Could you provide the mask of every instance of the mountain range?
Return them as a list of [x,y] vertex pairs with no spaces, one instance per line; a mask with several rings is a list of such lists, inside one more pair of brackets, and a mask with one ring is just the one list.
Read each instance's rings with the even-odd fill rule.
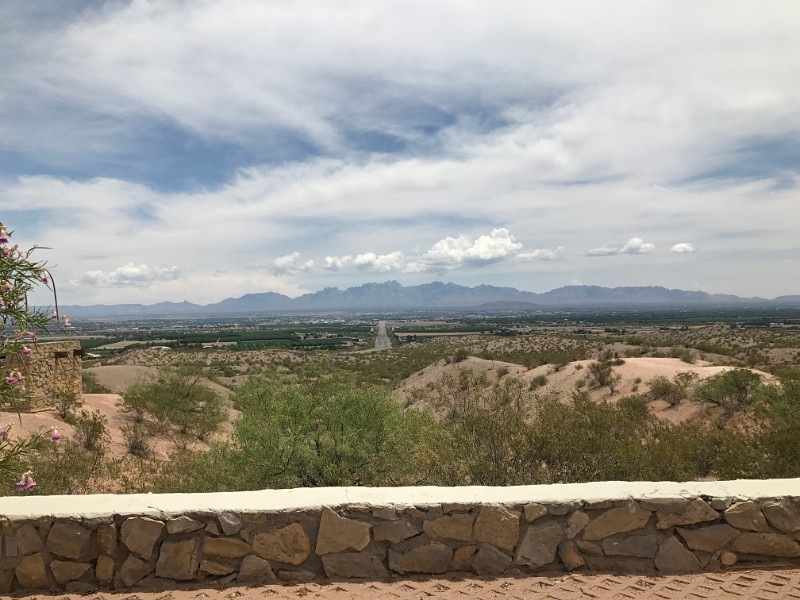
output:
[[800,295],[782,296],[771,300],[758,297],[746,298],[730,295],[672,289],[657,286],[635,287],[565,286],[541,294],[505,287],[486,285],[468,287],[450,283],[435,282],[413,286],[403,286],[395,280],[382,283],[370,283],[342,290],[332,287],[293,298],[275,292],[253,293],[207,305],[200,305],[187,302],[163,302],[151,305],[135,304],[72,306],[62,306],[60,311],[73,317],[127,317],[219,315],[270,312],[275,313],[420,309],[462,310],[497,312],[568,308],[611,308],[620,309],[744,306],[800,306]]

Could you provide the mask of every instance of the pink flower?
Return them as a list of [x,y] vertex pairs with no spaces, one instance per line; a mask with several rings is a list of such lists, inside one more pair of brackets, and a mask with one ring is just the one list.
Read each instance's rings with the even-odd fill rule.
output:
[[7,233],[4,228],[0,228],[0,244],[5,244],[9,243],[10,239]]
[[59,317],[57,310],[53,309],[51,314],[51,318],[54,319],[58,319]]
[[16,482],[16,486],[18,490],[23,491],[30,491],[36,487],[36,483],[32,476],[32,471],[28,471],[21,475],[20,481]]
[[51,442],[57,443],[61,441],[62,439],[62,435],[56,428],[52,428]]
[[28,346],[23,346],[21,353],[22,353],[23,357],[28,357],[31,355],[32,351]]
[[41,277],[41,281],[46,285],[50,284],[49,283],[49,277],[47,273],[44,273]]
[[69,317],[65,315],[65,316],[62,317],[64,327],[68,328],[72,326]]
[[10,385],[14,385],[18,383],[22,383],[25,378],[19,371],[12,371],[5,379],[6,383]]
[[35,341],[37,337],[36,333],[34,331],[30,331],[29,330],[28,335],[32,341]]
[[0,284],[0,291],[4,292],[8,292],[12,290],[13,289],[13,285],[9,282],[7,280],[3,280]]

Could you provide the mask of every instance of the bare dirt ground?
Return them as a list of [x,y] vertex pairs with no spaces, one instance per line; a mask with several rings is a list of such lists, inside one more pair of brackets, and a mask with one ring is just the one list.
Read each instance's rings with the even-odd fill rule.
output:
[[[107,429],[110,439],[108,452],[111,457],[117,458],[126,455],[127,449],[123,428],[132,421],[122,409],[123,401],[122,394],[134,383],[156,377],[158,368],[138,365],[111,365],[87,369],[97,377],[98,382],[114,392],[109,394],[84,394],[80,405],[76,407],[77,411],[99,412],[107,421]],[[58,429],[65,439],[75,439],[75,429],[53,409],[39,412],[19,414],[13,411],[0,411],[0,425],[11,423],[14,437],[23,436],[38,432],[48,432],[54,428]],[[227,405],[228,421],[222,425],[212,440],[227,438],[233,430],[232,423],[240,414],[230,405],[231,390],[212,381],[204,381],[205,385],[220,395]],[[162,460],[167,459],[176,448],[175,440],[166,435],[152,437],[149,442],[154,457]],[[208,444],[197,441],[189,446],[194,449],[199,450],[207,448]]]
[[[626,358],[624,364],[614,367],[614,372],[622,377],[613,394],[608,387],[593,388],[588,380],[588,366],[593,360],[574,361],[556,371],[553,365],[543,365],[530,370],[519,364],[488,360],[472,356],[460,362],[439,361],[412,375],[404,381],[399,391],[399,397],[407,400],[414,396],[413,391],[432,387],[448,376],[456,377],[463,368],[477,375],[484,375],[491,381],[499,381],[518,376],[527,386],[536,376],[545,376],[546,383],[532,392],[541,397],[553,396],[567,402],[573,392],[579,389],[588,391],[591,399],[598,401],[615,401],[627,395],[649,393],[650,387],[649,382],[659,375],[671,380],[680,372],[694,372],[700,381],[735,368],[731,366],[716,366],[700,360],[692,365],[676,358]],[[651,410],[658,416],[674,423],[678,423],[697,417],[704,408],[701,404],[689,400],[673,407],[662,401],[651,402]],[[753,370],[769,381],[775,380],[773,375],[761,371]],[[587,380],[581,387],[577,387],[580,380]]]

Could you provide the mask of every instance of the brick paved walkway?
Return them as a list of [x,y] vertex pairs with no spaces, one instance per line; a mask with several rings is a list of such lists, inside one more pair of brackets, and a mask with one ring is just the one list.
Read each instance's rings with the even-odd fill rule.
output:
[[[276,584],[248,587],[205,588],[201,587],[153,592],[149,591],[102,592],[83,595],[62,593],[54,597],[63,600],[342,600],[346,599],[381,600],[452,600],[456,599],[517,600],[629,599],[679,599],[683,600],[752,598],[757,600],[800,599],[800,569],[781,569],[777,570],[748,570],[681,576],[618,576],[605,574],[507,578],[417,578],[386,582],[343,582],[282,585]],[[55,598],[40,594],[26,597],[30,600]]]

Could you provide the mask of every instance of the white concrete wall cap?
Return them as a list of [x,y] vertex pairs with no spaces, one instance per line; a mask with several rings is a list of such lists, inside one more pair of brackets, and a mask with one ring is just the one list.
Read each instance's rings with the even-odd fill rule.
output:
[[379,488],[360,487],[312,488],[216,493],[6,497],[0,498],[0,515],[12,520],[26,520],[46,516],[61,518],[79,516],[88,519],[102,519],[116,515],[143,515],[165,518],[196,512],[220,513],[224,512],[247,513],[279,512],[360,504],[382,507],[426,506],[453,503],[493,504],[560,503],[576,501],[595,502],[611,500],[708,496],[722,498],[753,499],[792,496],[800,497],[800,479],[776,479],[772,480],[743,480],[708,482],[598,482],[589,483],[499,487],[413,487]]

